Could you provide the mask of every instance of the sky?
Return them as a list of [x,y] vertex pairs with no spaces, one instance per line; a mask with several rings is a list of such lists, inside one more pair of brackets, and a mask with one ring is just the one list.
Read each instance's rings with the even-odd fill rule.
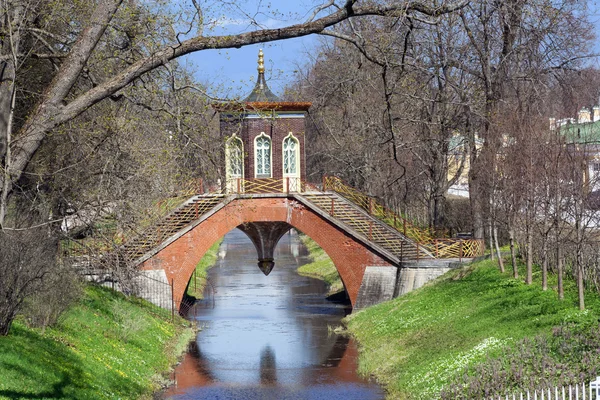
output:
[[[207,50],[194,53],[185,57],[184,62],[190,63],[198,81],[209,88],[209,94],[216,97],[232,99],[247,96],[256,83],[258,50],[262,47],[265,54],[265,75],[269,86],[276,95],[281,96],[286,85],[293,81],[295,72],[318,52],[319,45],[323,38],[315,34],[305,37],[247,46],[238,49],[216,50]],[[205,35],[235,34],[256,29],[250,22],[253,18],[264,28],[277,28],[305,21],[317,5],[323,4],[324,0],[197,0],[203,9],[208,10],[204,17],[212,27]],[[600,2],[595,0],[587,0],[591,19],[595,25],[598,38],[595,45],[596,51],[600,55]]]
[[[294,80],[294,74],[318,48],[320,39],[316,34],[306,37],[290,39],[274,42],[245,46],[239,49],[215,50],[207,50],[187,55],[184,62],[190,63],[197,79],[212,90],[211,95],[228,98],[244,97],[250,93],[256,81],[258,52],[262,48],[265,55],[265,75],[268,85],[276,95],[281,96],[286,85]],[[254,17],[263,28],[275,28],[287,26],[308,19],[307,13],[317,4],[321,4],[319,0],[273,1],[249,0],[235,0],[235,4],[225,8],[221,13],[205,16],[205,21],[211,18],[213,29],[205,34],[211,35],[234,34],[248,31],[254,28],[249,22]],[[259,8],[268,12],[256,14],[256,10]],[[200,2],[210,6],[211,0]]]
[[258,45],[251,45],[238,49],[216,50],[207,50],[190,55],[186,58],[193,63],[196,78],[202,83],[206,83],[208,87],[213,88],[211,95],[222,97],[231,98],[238,96],[244,97],[250,93],[256,81],[258,52],[262,48],[265,55],[265,75],[268,85],[276,95],[281,96],[286,84],[293,81],[295,72],[306,60],[305,53],[315,50],[318,44],[316,38],[298,38]]

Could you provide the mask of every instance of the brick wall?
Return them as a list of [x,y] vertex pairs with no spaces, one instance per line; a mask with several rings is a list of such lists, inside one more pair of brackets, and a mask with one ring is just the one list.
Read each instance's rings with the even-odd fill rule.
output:
[[272,139],[272,174],[273,178],[282,178],[283,174],[282,157],[282,143],[284,139],[291,132],[299,142],[300,148],[300,167],[301,179],[306,180],[305,133],[305,118],[286,118],[284,114],[279,114],[277,118],[250,118],[241,120],[238,118],[221,118],[220,126],[222,136],[229,136],[235,133],[242,138],[245,156],[244,163],[244,177],[248,179],[255,178],[254,149],[254,139],[263,132]]

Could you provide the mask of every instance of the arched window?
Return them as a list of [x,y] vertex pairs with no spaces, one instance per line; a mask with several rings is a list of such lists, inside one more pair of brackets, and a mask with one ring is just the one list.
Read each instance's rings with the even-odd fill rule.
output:
[[283,141],[283,175],[285,176],[298,177],[300,169],[299,166],[299,143],[298,141],[291,132]]
[[230,178],[243,178],[243,144],[240,138],[233,136],[227,142],[226,152],[227,164],[227,172]]
[[255,140],[255,172],[257,178],[271,178],[271,139],[262,132]]

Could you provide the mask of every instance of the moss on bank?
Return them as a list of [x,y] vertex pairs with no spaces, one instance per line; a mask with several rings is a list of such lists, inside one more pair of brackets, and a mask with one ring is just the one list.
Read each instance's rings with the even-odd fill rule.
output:
[[16,321],[9,335],[0,339],[0,398],[17,399],[54,399],[63,398],[82,399],[151,398],[152,394],[167,382],[166,374],[195,334],[188,322],[178,317],[172,324],[170,312],[158,309],[143,300],[131,300],[119,293],[96,286],[88,286],[82,299],[70,308],[55,327],[47,328],[43,335],[39,329],[27,328],[22,322]]
[[559,301],[554,291],[542,291],[538,280],[529,286],[498,271],[495,262],[487,260],[459,270],[452,271],[433,283],[406,295],[350,315],[345,321],[350,332],[358,339],[360,346],[359,373],[375,377],[385,386],[391,399],[424,399],[439,398],[440,390],[451,382],[457,374],[461,374],[466,366],[474,366],[489,357],[496,357],[508,346],[513,346],[523,338],[539,335],[550,336],[553,327],[569,322],[585,326],[597,321],[600,314],[600,303],[597,293],[590,293],[587,297],[588,310],[578,311],[576,289],[571,281],[567,287],[565,301]]
[[307,276],[325,281],[329,287],[328,294],[338,293],[344,289],[343,284],[335,266],[325,251],[318,246],[317,243],[304,234],[300,234],[300,238],[302,242],[307,248],[310,254],[311,262],[301,266],[297,270],[298,273],[303,276]]

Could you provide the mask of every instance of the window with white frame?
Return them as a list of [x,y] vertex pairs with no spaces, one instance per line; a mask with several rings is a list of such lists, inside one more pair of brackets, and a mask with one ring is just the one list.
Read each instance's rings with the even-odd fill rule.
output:
[[291,133],[284,139],[283,144],[283,172],[284,176],[297,176],[299,172],[299,143],[297,139]]
[[271,139],[262,132],[255,140],[255,170],[257,178],[271,178]]
[[227,164],[229,176],[231,178],[243,178],[243,145],[241,139],[235,136],[234,136],[228,140],[227,145]]

